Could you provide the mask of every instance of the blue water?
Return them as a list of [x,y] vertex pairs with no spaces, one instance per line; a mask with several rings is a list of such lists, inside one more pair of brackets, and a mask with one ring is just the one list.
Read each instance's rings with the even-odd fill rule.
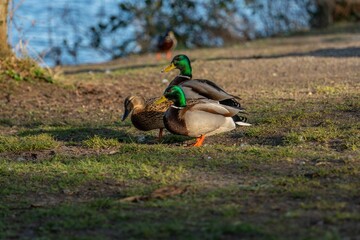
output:
[[[111,53],[90,48],[90,35],[89,28],[106,19],[111,15],[118,14],[118,5],[122,0],[54,0],[50,1],[28,0],[13,0],[12,8],[14,13],[11,22],[9,36],[11,44],[18,55],[30,56],[38,61],[43,65],[53,66],[57,64],[65,64],[63,65],[75,64],[96,63],[108,61],[112,58]],[[250,29],[249,34],[249,38],[264,37],[279,32],[295,29],[308,28],[309,16],[304,12],[304,7],[309,0],[260,0],[256,1],[264,4],[262,11],[254,11],[250,8],[244,5],[244,0],[236,0],[237,11],[241,12],[242,14],[229,17],[228,21],[233,23],[233,26],[229,28],[233,35],[241,37],[244,26],[243,15],[248,17]],[[134,27],[128,27],[105,37],[104,41],[109,49],[125,40],[130,35],[139,30]],[[289,27],[282,24],[269,21],[268,17],[279,13],[286,14],[294,23]],[[65,38],[71,51],[75,44],[77,42],[80,44],[75,49],[76,54],[72,54],[64,45]],[[195,13],[200,15],[205,13],[206,9],[198,8],[197,13]],[[220,39],[215,45],[220,45],[223,43]],[[206,2],[206,0],[199,0],[199,2]],[[178,29],[178,33],[181,33],[181,29]],[[274,29],[269,32],[269,28]]]
[[11,44],[20,55],[25,50],[24,55],[29,55],[41,62],[44,60],[46,65],[52,66],[56,63],[53,57],[43,57],[51,50],[53,46],[62,46],[65,38],[71,47],[77,39],[81,38],[82,42],[75,59],[63,49],[60,58],[62,64],[96,63],[106,61],[111,59],[111,55],[87,47],[89,44],[89,27],[97,23],[108,16],[117,12],[117,1],[111,0],[78,0],[74,1],[68,0],[54,0],[50,1],[28,0],[23,1],[19,0],[14,0],[13,6],[16,10],[11,26],[11,30],[9,34]]

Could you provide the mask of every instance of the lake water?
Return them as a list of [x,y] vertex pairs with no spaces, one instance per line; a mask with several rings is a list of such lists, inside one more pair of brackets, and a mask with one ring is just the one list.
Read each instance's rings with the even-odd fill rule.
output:
[[[60,63],[65,65],[72,64],[97,63],[107,61],[111,59],[111,54],[90,48],[89,28],[112,15],[118,13],[118,4],[122,1],[108,0],[53,0],[49,1],[29,0],[13,0],[13,6],[14,12],[10,27],[9,36],[11,44],[18,54],[29,55],[39,61],[44,65],[53,66]],[[297,20],[298,25],[291,26],[294,29],[307,27],[309,18],[304,12],[302,8],[307,0],[303,0],[304,4],[299,4],[299,0],[258,0],[259,3],[263,2],[266,10],[267,2],[271,1],[271,11],[282,12]],[[259,36],[266,35],[265,24],[269,24],[261,13],[254,14],[248,9],[244,9],[244,0],[236,0],[238,7],[248,15],[253,14],[251,18],[253,30],[253,34]],[[130,34],[135,29],[127,29],[120,34],[116,33],[112,35],[106,36],[105,40],[110,47],[112,43],[119,43],[125,35]],[[68,48],[64,43],[64,39],[66,39]],[[233,21],[238,21],[235,17]]]
[[41,58],[52,50],[52,55],[43,59],[47,65],[54,66],[58,49],[53,49],[52,46],[62,46],[65,38],[71,47],[80,37],[82,38],[81,45],[84,46],[79,49],[76,59],[63,49],[59,57],[62,64],[94,63],[103,62],[111,59],[110,55],[86,47],[89,43],[88,36],[90,26],[94,25],[111,14],[117,13],[117,2],[113,0],[78,0],[74,1],[68,0],[53,0],[49,1],[29,0],[14,0],[13,7],[16,9],[14,13],[13,21],[11,21],[11,30],[9,34],[11,45],[19,52],[26,50],[29,55],[37,59]]

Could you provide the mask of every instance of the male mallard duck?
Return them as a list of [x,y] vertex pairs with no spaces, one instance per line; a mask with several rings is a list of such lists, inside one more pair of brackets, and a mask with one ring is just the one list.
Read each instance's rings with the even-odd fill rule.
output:
[[158,48],[157,59],[160,60],[161,58],[161,53],[164,52],[166,53],[166,57],[169,61],[171,59],[172,55],[172,51],[176,48],[177,44],[177,40],[173,32],[173,31],[168,30],[165,34],[166,35],[162,36],[158,39],[157,48]]
[[180,86],[173,86],[166,90],[163,96],[155,103],[159,104],[167,100],[171,100],[175,103],[164,113],[164,124],[167,130],[174,134],[196,137],[198,141],[192,146],[202,146],[205,136],[209,136],[220,133],[230,131],[236,128],[236,124],[244,126],[250,126],[250,124],[244,122],[242,118],[237,115],[240,111],[239,109],[232,107],[220,104],[214,101],[207,99],[189,99],[188,103],[183,90]]
[[159,129],[159,133],[158,138],[161,139],[164,127],[163,118],[164,113],[171,104],[171,102],[164,102],[161,104],[155,104],[155,101],[159,98],[151,98],[146,100],[142,97],[138,96],[128,96],[124,102],[124,113],[122,117],[123,122],[128,116],[131,112],[131,120],[134,126],[138,129],[143,131],[147,131],[155,129]]
[[181,86],[185,94],[187,99],[193,99],[206,98],[214,100],[219,101],[219,103],[237,108],[242,109],[241,105],[239,102],[240,98],[236,96],[232,95],[228,93],[212,81],[204,79],[192,79],[192,71],[191,64],[189,58],[185,55],[178,55],[173,58],[170,64],[161,71],[164,72],[169,72],[174,69],[180,69],[180,74],[173,79],[170,83],[167,88],[177,85]]

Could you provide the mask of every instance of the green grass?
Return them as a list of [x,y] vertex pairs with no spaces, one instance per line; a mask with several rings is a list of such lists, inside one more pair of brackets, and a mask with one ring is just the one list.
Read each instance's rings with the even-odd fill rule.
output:
[[3,152],[11,152],[9,151],[16,152],[25,151],[36,150],[40,150],[51,149],[56,148],[59,144],[58,142],[53,139],[50,135],[46,134],[41,134],[39,135],[22,137],[10,136],[6,136],[0,135],[0,153]]
[[93,137],[83,141],[83,145],[89,148],[96,149],[103,149],[120,146],[118,140],[114,139],[112,139],[102,138],[97,135],[96,135]]
[[[352,116],[352,110],[358,105],[347,97],[340,101],[329,95],[325,101],[319,100],[292,102],[274,101],[270,104],[254,105],[251,113],[253,126],[230,134],[231,139],[243,138],[246,144],[235,146],[212,143],[201,148],[190,148],[173,145],[190,139],[166,134],[162,143],[156,141],[155,132],[142,133],[133,128],[129,122],[106,125],[93,124],[58,126],[41,126],[20,129],[16,135],[2,135],[0,139],[0,153],[15,152],[20,154],[29,151],[52,150],[59,153],[45,155],[33,162],[24,157],[20,162],[17,158],[0,158],[0,207],[0,238],[26,238],[31,231],[31,238],[53,238],[60,236],[65,239],[75,236],[80,239],[115,238],[170,238],[177,235],[180,239],[256,238],[263,239],[339,239],[356,234],[359,215],[354,211],[357,207],[353,200],[358,198],[360,167],[358,156],[359,145],[358,124]],[[131,196],[144,196],[161,187],[171,185],[190,187],[184,194],[159,200],[153,200],[137,203],[123,203],[118,200]],[[65,147],[86,153],[82,156],[60,150]],[[315,223],[322,223],[325,227],[319,228]],[[309,228],[309,221],[315,224]],[[8,123],[2,127],[11,127]]]
[[[160,142],[156,139],[157,131],[141,132],[135,129],[129,120],[119,123],[117,106],[103,112],[91,112],[82,106],[72,111],[61,105],[55,107],[54,115],[47,115],[31,101],[24,115],[18,113],[0,117],[0,239],[354,239],[360,236],[359,194],[360,184],[360,144],[359,123],[360,97],[357,91],[359,86],[346,76],[329,79],[310,74],[302,79],[308,83],[292,82],[292,75],[286,72],[293,85],[285,93],[278,82],[272,82],[268,91],[258,93],[256,86],[254,92],[244,86],[244,101],[251,127],[241,128],[225,134],[208,137],[201,148],[184,147],[184,143],[193,143],[194,139],[167,133]],[[107,74],[100,73],[90,74],[67,75],[71,81],[93,84],[114,83],[129,78],[138,81],[126,81],[135,92],[142,86],[148,91],[144,78],[157,78],[158,67],[149,66],[142,68],[123,68]],[[187,187],[184,193],[158,199],[152,198],[138,202],[125,202],[120,200],[130,197],[149,196],[154,190],[170,186]],[[97,95],[85,94],[78,99],[97,105]],[[15,70],[0,76],[15,79],[21,77]],[[274,60],[275,67],[281,69],[281,59],[265,59],[266,63]],[[21,78],[18,82],[12,80],[13,88],[21,87]],[[348,64],[342,59],[329,58],[329,62],[340,60],[339,64]],[[313,65],[315,61],[315,57],[306,59],[305,63]],[[228,60],[219,61],[219,66],[227,66]],[[301,57],[292,63],[298,68]],[[264,41],[259,43],[265,49],[269,43]],[[20,96],[9,95],[10,100]],[[251,44],[242,48],[250,50]],[[206,65],[206,61],[201,59],[200,63]],[[122,97],[126,94],[119,88]]]
[[[175,234],[183,239],[200,237],[210,239],[235,236],[247,238],[276,239],[283,235],[283,224],[288,225],[287,234],[297,233],[304,237],[321,238],[330,234],[327,229],[318,232],[299,229],[309,210],[314,209],[319,212],[318,218],[334,224],[346,221],[357,221],[359,216],[348,211],[351,206],[348,197],[358,197],[358,184],[351,180],[359,176],[360,166],[348,156],[335,152],[322,149],[298,149],[292,146],[280,146],[276,147],[262,146],[226,147],[219,145],[197,149],[177,148],[161,145],[148,145],[131,143],[118,146],[118,153],[111,155],[104,154],[86,157],[56,156],[37,162],[18,162],[11,160],[0,160],[1,204],[3,210],[1,215],[0,226],[3,238],[23,236],[29,231],[35,235],[50,238],[60,235],[66,238],[74,235],[84,238],[110,237],[114,236],[142,238],[169,238]],[[190,185],[190,189],[183,195],[162,200],[153,200],[142,203],[121,203],[117,201],[125,196],[146,195],[158,187],[172,185]],[[12,218],[10,217],[21,209],[27,209],[23,215]],[[276,220],[269,215],[272,209],[279,209]],[[280,208],[284,201],[291,203],[286,209]],[[17,224],[7,225],[8,221],[17,221],[21,220]],[[307,163],[299,165],[295,162],[299,159]],[[314,166],[319,162],[324,162],[329,164]],[[338,196],[344,196],[339,202]],[[275,220],[276,226],[271,224]]]
[[11,79],[19,82],[24,81],[34,82],[38,81],[42,81],[50,83],[53,83],[54,81],[49,71],[45,69],[40,67],[35,61],[29,58],[25,58],[21,59],[13,57],[8,57],[10,58],[1,59],[0,64],[2,67],[0,70],[0,81]]
[[[128,122],[110,125],[93,124],[58,126],[41,126],[20,129],[16,135],[1,135],[0,153],[51,150],[59,153],[45,155],[35,161],[28,161],[26,157],[21,161],[11,157],[0,160],[0,207],[0,238],[54,238],[61,236],[65,239],[75,237],[81,239],[116,238],[165,239],[175,236],[181,239],[257,238],[262,239],[340,239],[345,236],[357,236],[359,216],[354,209],[359,209],[353,200],[358,198],[360,166],[357,156],[359,147],[358,124],[352,116],[351,110],[358,104],[348,99],[340,100],[328,95],[326,101],[320,100],[293,102],[274,101],[269,105],[254,105],[251,113],[253,126],[230,134],[231,139],[243,138],[246,144],[235,146],[212,143],[201,148],[190,148],[173,145],[188,139],[167,134],[162,143],[156,141],[155,132],[146,133],[138,132]],[[118,200],[131,196],[144,196],[161,187],[171,185],[190,187],[184,194],[159,200],[153,200],[137,203],[123,203]],[[60,150],[65,147],[86,153],[79,155]],[[323,227],[317,227],[316,223],[321,223]],[[145,138],[138,142],[138,137]],[[322,110],[316,111],[320,105]]]

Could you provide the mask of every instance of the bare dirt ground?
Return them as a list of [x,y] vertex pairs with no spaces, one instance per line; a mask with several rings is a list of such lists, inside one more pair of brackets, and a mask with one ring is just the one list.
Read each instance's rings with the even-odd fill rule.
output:
[[[247,43],[242,43],[236,46],[218,49],[206,49],[178,51],[174,54],[182,53],[186,54],[192,59],[193,77],[210,79],[217,83],[229,92],[240,96],[248,109],[254,99],[260,96],[288,100],[295,100],[305,98],[311,98],[317,86],[335,86],[339,84],[345,84],[355,92],[359,90],[360,42],[359,32],[353,33],[329,34],[270,39]],[[9,125],[16,127],[37,122],[41,123],[60,124],[69,121],[91,121],[111,122],[119,118],[122,113],[122,104],[125,97],[131,94],[139,94],[145,97],[160,96],[167,83],[176,75],[176,70],[169,74],[163,74],[159,71],[168,64],[167,60],[156,62],[153,54],[138,56],[132,56],[107,63],[94,65],[67,67],[54,70],[61,73],[57,84],[33,83],[0,82],[1,119],[9,119]]]

